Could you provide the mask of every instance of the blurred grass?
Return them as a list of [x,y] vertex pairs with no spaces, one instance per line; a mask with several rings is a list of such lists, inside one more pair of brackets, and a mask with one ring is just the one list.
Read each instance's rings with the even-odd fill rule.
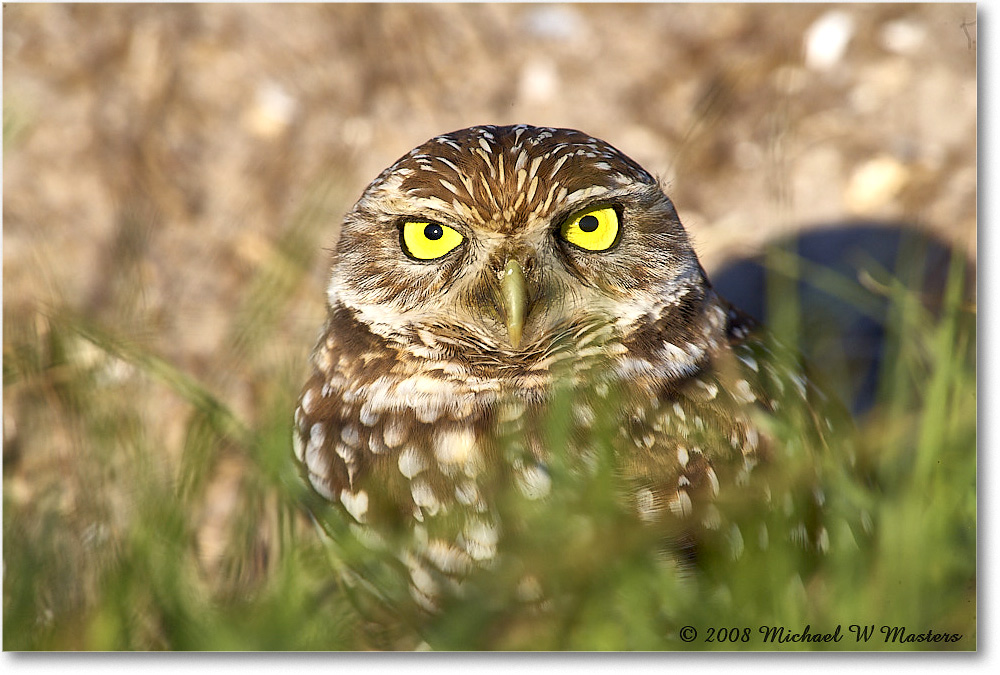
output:
[[[316,524],[337,528],[340,516],[305,491],[290,457],[291,412],[304,368],[301,349],[277,360],[265,354],[270,334],[293,302],[316,243],[306,215],[279,242],[248,292],[232,337],[236,366],[255,374],[256,415],[243,418],[201,382],[171,365],[118,327],[56,307],[34,317],[5,316],[4,351],[5,418],[15,426],[4,447],[4,649],[14,650],[274,650],[410,649],[425,644],[436,649],[787,649],[763,643],[756,630],[763,625],[825,633],[851,624],[900,625],[913,632],[951,632],[964,636],[956,643],[885,644],[877,632],[871,643],[822,643],[805,647],[852,649],[974,649],[976,645],[976,394],[974,318],[963,304],[964,269],[958,257],[950,272],[941,311],[932,315],[902,278],[881,289],[892,297],[891,344],[877,407],[842,446],[822,454],[800,446],[769,469],[771,486],[797,496],[821,476],[829,547],[822,556],[783,536],[809,505],[800,500],[792,513],[738,500],[725,507],[725,522],[732,524],[700,560],[697,575],[682,570],[658,553],[661,534],[637,525],[617,497],[624,488],[608,443],[591,473],[580,474],[553,458],[553,492],[541,506],[512,498],[508,508],[521,525],[507,543],[513,551],[495,569],[471,575],[462,597],[450,598],[442,614],[428,618],[413,612],[394,566],[343,536],[329,542]],[[182,451],[174,461],[148,415],[147,403],[176,396],[185,415]],[[748,642],[684,643],[677,632],[687,624],[700,630],[751,627]],[[518,599],[517,581],[530,569],[553,597],[538,607]],[[345,583],[344,567],[369,569],[368,586]],[[804,436],[799,421],[773,429],[794,442]],[[549,426],[553,448],[565,430],[555,422]],[[209,518],[220,502],[230,504],[222,517]],[[772,534],[764,548],[759,536],[763,524]],[[560,406],[552,419],[568,418]]]
[[[438,649],[706,649],[706,644],[680,642],[678,627],[735,628],[780,625],[823,632],[841,624],[890,624],[961,633],[961,642],[929,648],[975,648],[976,400],[974,316],[965,305],[965,272],[959,256],[951,267],[939,312],[931,314],[919,290],[920,250],[903,247],[897,277],[884,273],[873,289],[891,299],[888,346],[877,406],[858,430],[823,455],[803,445],[805,415],[790,415],[772,431],[793,449],[769,470],[771,487],[794,496],[792,510],[782,513],[745,498],[728,504],[725,530],[699,561],[699,574],[680,569],[660,554],[663,533],[637,525],[618,497],[626,491],[611,448],[612,428],[597,434],[598,460],[590,472],[575,471],[570,457],[552,457],[553,494],[541,505],[503,494],[510,554],[492,570],[474,574],[441,614],[429,618],[413,611],[398,563],[372,554],[355,540],[338,513],[306,490],[290,457],[291,412],[304,369],[304,345],[275,347],[276,336],[302,294],[340,182],[318,186],[302,211],[272,243],[237,307],[217,378],[209,384],[155,353],[156,318],[144,313],[142,266],[148,222],[129,210],[122,216],[96,310],[84,315],[61,304],[56,289],[49,307],[4,306],[4,649],[12,650],[406,649],[425,644]],[[768,289],[778,334],[801,336],[793,283],[800,271],[833,295],[872,312],[873,298],[826,270],[807,267],[784,250],[773,250],[768,263],[785,275]],[[788,532],[804,516],[817,475],[827,498],[828,551],[819,558],[790,537],[760,540],[760,532]],[[546,425],[550,448],[564,448],[572,397],[564,396]],[[216,394],[233,375],[253,383],[250,404],[235,405]],[[551,598],[539,606],[524,605],[518,587],[529,570]],[[164,434],[163,417],[181,414],[182,437],[173,443]],[[749,642],[707,644],[707,648],[768,648],[754,633]],[[878,642],[860,647],[894,648]]]

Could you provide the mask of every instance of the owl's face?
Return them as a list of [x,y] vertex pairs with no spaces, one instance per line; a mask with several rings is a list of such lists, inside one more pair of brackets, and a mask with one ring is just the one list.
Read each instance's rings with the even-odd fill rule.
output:
[[[420,344],[432,351],[442,346],[425,338],[430,333],[453,345],[475,345],[477,353],[503,360],[543,359],[560,339],[595,326],[606,326],[624,337],[675,308],[683,314],[685,304],[698,301],[704,287],[703,274],[672,204],[649,173],[610,145],[574,130],[484,126],[467,129],[432,139],[400,159],[369,186],[345,220],[336,252],[328,293],[331,306],[342,305],[357,315],[373,332],[393,341]],[[460,356],[456,347],[447,355]]]

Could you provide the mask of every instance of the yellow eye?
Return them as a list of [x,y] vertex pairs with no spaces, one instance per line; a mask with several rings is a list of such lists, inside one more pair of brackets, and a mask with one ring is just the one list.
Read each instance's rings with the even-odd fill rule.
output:
[[616,241],[619,230],[618,216],[613,207],[598,207],[576,213],[564,222],[560,231],[563,239],[581,248],[592,251],[604,251],[610,248]]
[[436,223],[416,221],[404,223],[402,231],[402,242],[407,253],[416,259],[429,260],[440,258],[458,246],[464,239],[462,235],[452,228]]

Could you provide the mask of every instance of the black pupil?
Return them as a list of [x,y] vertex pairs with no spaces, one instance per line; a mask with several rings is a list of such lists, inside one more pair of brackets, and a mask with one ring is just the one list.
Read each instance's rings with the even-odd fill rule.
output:
[[598,228],[599,222],[595,216],[591,215],[587,215],[580,219],[579,226],[580,230],[587,232],[594,232]]
[[440,239],[443,235],[443,230],[442,226],[435,224],[427,224],[424,229],[424,234],[427,239],[432,240],[436,240]]

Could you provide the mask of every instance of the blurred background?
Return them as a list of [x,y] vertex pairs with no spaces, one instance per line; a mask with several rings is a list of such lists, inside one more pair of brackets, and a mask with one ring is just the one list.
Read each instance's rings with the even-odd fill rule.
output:
[[[105,557],[120,555],[142,496],[181,497],[179,513],[161,515],[194,550],[192,578],[228,584],[266,566],[275,528],[246,527],[246,540],[233,545],[233,520],[268,513],[266,486],[295,483],[286,454],[291,411],[323,314],[325,276],[342,215],[379,171],[430,136],[476,124],[526,123],[579,129],[610,142],[662,179],[710,276],[788,235],[859,222],[914,228],[974,261],[977,249],[977,60],[975,4],[880,5],[540,5],[4,5],[3,13],[4,648],[205,648],[149,624],[123,639],[125,618],[101,614]],[[12,571],[37,569],[39,559],[51,567],[30,583],[10,587]],[[50,631],[16,633],[10,620]]]

